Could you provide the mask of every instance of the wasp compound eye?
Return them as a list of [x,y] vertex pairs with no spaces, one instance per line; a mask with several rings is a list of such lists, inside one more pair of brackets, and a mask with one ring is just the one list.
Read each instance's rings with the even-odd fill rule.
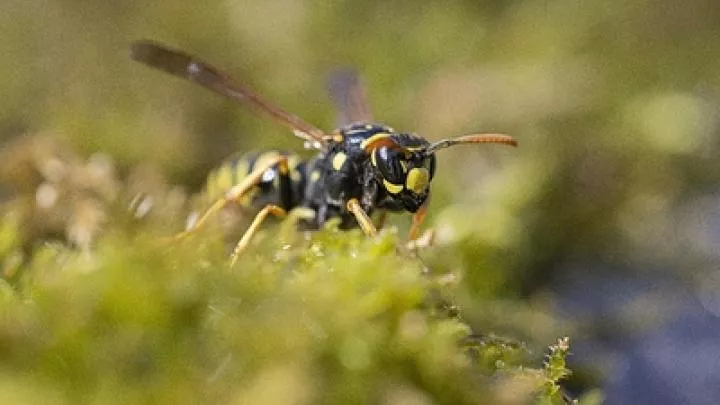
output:
[[384,180],[394,184],[403,184],[406,175],[401,156],[395,151],[387,147],[380,147],[373,152],[375,155],[375,162]]

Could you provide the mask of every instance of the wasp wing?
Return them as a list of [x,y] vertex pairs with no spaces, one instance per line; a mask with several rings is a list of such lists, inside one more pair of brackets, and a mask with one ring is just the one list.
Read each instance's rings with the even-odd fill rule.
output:
[[373,122],[371,109],[367,100],[367,96],[365,88],[359,74],[352,68],[336,70],[330,77],[328,84],[328,90],[331,98],[335,104],[338,111],[338,120],[339,126],[343,126],[358,122]]
[[131,51],[131,58],[138,61],[176,76],[199,84],[233,100],[247,104],[254,108],[267,114],[274,119],[292,130],[298,136],[308,141],[315,147],[320,147],[326,144],[327,135],[323,131],[268,101],[250,89],[233,81],[229,76],[203,61],[194,57],[151,41],[139,41],[132,44]]

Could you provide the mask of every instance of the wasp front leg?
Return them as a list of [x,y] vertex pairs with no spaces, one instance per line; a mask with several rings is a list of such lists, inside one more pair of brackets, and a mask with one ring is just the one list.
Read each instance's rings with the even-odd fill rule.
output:
[[408,239],[411,241],[415,240],[419,237],[420,228],[427,214],[427,209],[429,204],[429,200],[425,200],[427,201],[421,205],[417,212],[414,213],[412,217],[412,223],[411,227],[409,231]]
[[362,207],[359,202],[356,198],[351,198],[346,205],[347,210],[355,217],[359,225],[363,231],[367,236],[374,237],[377,235],[377,230],[372,220],[367,213]]
[[387,211],[383,210],[381,211],[380,211],[375,222],[376,229],[380,230],[384,227],[387,217]]
[[385,216],[385,211],[381,210],[380,219],[377,226],[370,217],[368,213],[374,205],[377,195],[377,185],[374,178],[370,172],[366,172],[362,181],[363,187],[363,191],[359,200],[356,198],[350,198],[346,204],[347,211],[353,215],[366,236],[374,237],[377,235],[377,231],[383,224]]
[[434,232],[432,229],[428,230],[421,235],[420,234],[420,228],[425,219],[430,201],[429,195],[428,197],[415,214],[413,214],[411,227],[409,233],[407,247],[412,250],[423,247],[429,246],[432,244],[434,237]]

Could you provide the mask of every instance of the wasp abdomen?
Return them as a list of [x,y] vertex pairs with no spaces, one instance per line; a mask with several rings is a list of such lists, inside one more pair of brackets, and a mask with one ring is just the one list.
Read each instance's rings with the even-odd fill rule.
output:
[[269,204],[275,204],[287,210],[294,208],[301,203],[303,196],[306,180],[305,164],[298,155],[279,150],[272,150],[264,152],[253,152],[229,158],[217,168],[210,172],[206,183],[205,196],[209,202],[223,197],[228,190],[240,183],[257,168],[265,165],[281,156],[287,157],[288,173],[282,173],[278,164],[273,165],[263,173],[259,182],[243,195],[241,199],[234,202],[242,207],[253,210],[258,210]]

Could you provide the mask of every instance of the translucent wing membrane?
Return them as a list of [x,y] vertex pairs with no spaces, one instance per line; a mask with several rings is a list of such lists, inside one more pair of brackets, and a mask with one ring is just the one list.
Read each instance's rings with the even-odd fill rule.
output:
[[373,122],[371,110],[367,98],[366,90],[358,73],[354,70],[349,68],[335,71],[331,76],[328,83],[328,90],[332,99],[335,104],[338,111],[338,121],[339,127],[345,126],[357,122]]
[[131,50],[131,55],[133,59],[176,76],[199,84],[205,87],[231,99],[248,105],[267,114],[275,120],[292,130],[298,136],[308,141],[315,147],[320,147],[326,144],[327,135],[321,130],[266,100],[250,89],[233,81],[229,76],[203,61],[194,57],[151,41],[140,41],[133,44]]

